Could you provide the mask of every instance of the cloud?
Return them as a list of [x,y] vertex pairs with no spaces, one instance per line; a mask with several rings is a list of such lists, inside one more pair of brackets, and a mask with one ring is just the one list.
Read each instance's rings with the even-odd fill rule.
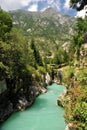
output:
[[47,4],[52,7],[59,11],[61,10],[61,2],[62,4],[61,0],[47,0]]
[[[8,11],[8,10],[15,10],[15,9],[19,9],[29,5],[32,2],[32,0],[0,0],[0,5],[2,9]],[[34,2],[42,1],[42,0],[33,0],[33,4]],[[43,1],[44,1],[44,0]]]
[[28,11],[38,11],[38,5],[36,4],[31,5],[28,9]]
[[80,17],[85,18],[86,12],[86,10],[84,9],[82,10],[77,12],[77,13],[76,17]]
[[20,1],[22,6],[26,6],[32,1],[28,0],[22,0]]
[[[26,7],[28,7],[29,5],[30,9],[28,8],[29,11],[31,8],[31,11],[34,10],[38,11],[37,10],[37,8],[38,2],[42,2],[47,4],[47,8],[49,6],[53,7],[58,10],[60,10],[61,0],[0,0],[0,5],[2,9],[7,11],[10,10],[20,9]],[[32,2],[32,6],[31,4]]]
[[69,10],[70,8],[70,0],[65,0],[65,3],[63,8]]
[[27,6],[29,4],[30,0],[0,0],[0,5],[2,9],[8,11],[9,10],[13,10],[18,9],[24,6]]

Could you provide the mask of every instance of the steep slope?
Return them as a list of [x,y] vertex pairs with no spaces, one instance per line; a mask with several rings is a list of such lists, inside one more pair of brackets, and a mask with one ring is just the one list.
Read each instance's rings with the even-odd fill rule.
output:
[[46,54],[46,56],[50,49],[50,53],[51,52],[55,51],[58,47],[59,44],[64,44],[66,42],[70,42],[71,36],[72,36],[74,31],[73,30],[75,23],[75,19],[72,17],[65,15],[61,14],[53,9],[52,8],[48,8],[43,12],[32,12],[20,10],[18,10],[10,12],[11,15],[13,19],[13,23],[15,27],[20,28],[22,28],[24,31],[25,35],[29,37],[29,39],[30,41],[32,36],[34,38],[37,45],[40,50],[41,50],[42,54]]

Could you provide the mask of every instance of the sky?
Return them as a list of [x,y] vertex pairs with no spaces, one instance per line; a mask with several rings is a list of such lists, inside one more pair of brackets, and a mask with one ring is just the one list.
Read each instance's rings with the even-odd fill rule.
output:
[[69,6],[69,1],[71,0],[0,0],[0,5],[3,10],[8,11],[12,10],[21,9],[31,11],[43,11],[48,8],[51,7],[58,11],[59,12],[64,13],[62,14],[66,14],[72,16],[82,15],[84,13],[82,12],[78,12],[74,9],[71,9]]

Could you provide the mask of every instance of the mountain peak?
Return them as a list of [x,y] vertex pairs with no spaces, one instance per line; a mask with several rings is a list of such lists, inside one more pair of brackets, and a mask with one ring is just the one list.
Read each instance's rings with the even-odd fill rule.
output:
[[57,12],[54,8],[50,7],[46,8],[44,12]]
[[42,13],[43,16],[48,17],[54,17],[55,18],[61,15],[61,13],[60,13],[53,8],[51,7],[48,8],[43,12]]

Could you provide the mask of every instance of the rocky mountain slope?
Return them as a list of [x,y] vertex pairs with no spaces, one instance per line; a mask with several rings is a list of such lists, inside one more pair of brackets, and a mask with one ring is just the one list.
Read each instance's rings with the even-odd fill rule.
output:
[[13,19],[13,25],[18,28],[22,28],[24,32],[25,35],[29,37],[28,38],[30,41],[32,37],[34,38],[36,43],[39,50],[41,50],[42,54],[44,54],[48,55],[50,50],[50,53],[53,53],[57,49],[59,44],[63,45],[64,43],[69,42],[70,42],[71,36],[72,36],[74,32],[75,20],[76,22],[75,18],[71,17],[67,15],[60,14],[60,13],[55,11],[55,10],[51,8],[47,8],[44,12],[31,12],[22,10],[18,10],[12,11],[10,13]]

